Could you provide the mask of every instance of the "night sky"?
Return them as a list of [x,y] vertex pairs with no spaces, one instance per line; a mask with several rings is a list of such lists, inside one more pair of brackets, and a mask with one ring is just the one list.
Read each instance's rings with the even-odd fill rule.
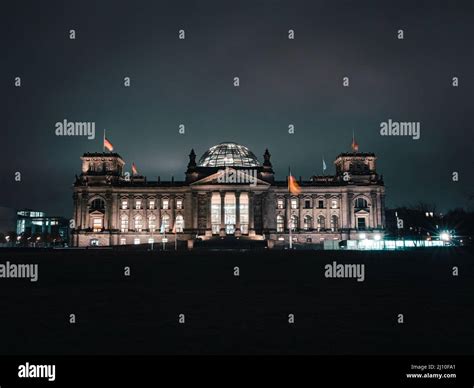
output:
[[[81,167],[80,157],[84,152],[101,151],[103,128],[130,170],[132,160],[148,179],[183,179],[191,147],[199,157],[212,145],[228,140],[247,145],[260,159],[268,146],[277,178],[283,180],[290,164],[294,175],[306,179],[321,172],[323,155],[329,168],[328,173],[335,173],[332,162],[339,153],[350,151],[353,129],[361,150],[378,155],[378,171],[384,175],[387,191],[387,206],[409,205],[422,201],[435,204],[440,212],[456,207],[472,208],[472,117],[474,98],[474,1],[443,1],[293,1],[109,1],[80,1],[10,1],[3,6],[1,72],[2,148],[0,208],[32,208],[67,217],[72,217],[72,184]],[[63,120],[96,122],[96,139],[55,136],[55,123]],[[422,138],[380,136],[380,122],[390,119],[397,121],[420,121]],[[342,77],[350,76],[350,87],[342,87]],[[131,77],[131,87],[123,87],[123,77]],[[180,28],[186,31],[186,40],[177,39]],[[69,29],[76,29],[76,40],[69,40]],[[288,124],[295,124],[295,135],[288,135]],[[452,171],[459,171],[459,182],[452,182]],[[23,86],[15,88],[14,79],[20,75]],[[22,173],[22,182],[13,180],[16,170]],[[295,40],[288,40],[288,29],[295,30]],[[185,136],[178,133],[179,123],[186,126]],[[397,30],[404,29],[404,40],[397,39]],[[453,76],[459,77],[459,87],[452,87]],[[240,88],[232,85],[235,76],[240,77]]]

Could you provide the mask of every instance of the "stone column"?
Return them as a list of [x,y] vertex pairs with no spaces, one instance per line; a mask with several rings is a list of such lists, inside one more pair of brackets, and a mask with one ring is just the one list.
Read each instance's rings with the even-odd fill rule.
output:
[[206,194],[207,198],[206,202],[207,204],[207,214],[206,227],[207,231],[211,231],[212,230],[211,219],[211,211],[212,205],[211,207],[212,192],[209,192]]
[[175,199],[175,195],[170,195],[169,198],[169,208],[170,220],[169,225],[170,233],[171,233],[174,226],[175,220],[175,205],[176,201]]
[[83,217],[82,224],[84,229],[87,229],[89,226],[89,211],[88,200],[87,195],[83,195],[82,214],[82,219]]
[[353,193],[347,193],[347,201],[346,203],[347,209],[348,227],[351,228],[351,229],[356,227],[356,221],[354,217],[353,206]]
[[223,191],[220,192],[221,204],[221,210],[220,229],[220,234],[221,236],[225,235],[225,192]]
[[82,194],[80,193],[75,193],[73,194],[74,202],[74,215],[75,229],[77,229],[81,227],[81,210]]
[[380,210],[381,224],[384,229],[386,227],[385,222],[385,195],[384,193],[380,193],[379,195],[380,201]]
[[377,228],[378,222],[378,204],[377,193],[375,192],[371,192],[371,207],[369,207],[371,214],[370,213],[371,225],[372,228]]
[[311,196],[312,200],[312,208],[311,212],[312,220],[312,225],[311,227],[313,230],[317,228],[317,215],[318,209],[317,211],[318,205],[318,198],[317,194],[314,194]]
[[112,208],[111,221],[111,225],[109,225],[109,228],[115,229],[119,229],[119,201],[118,195],[119,194],[116,193],[112,194]]
[[298,196],[298,208],[299,206],[298,213],[298,223],[297,227],[299,230],[303,230],[304,227],[303,222],[304,222],[303,217],[303,212],[304,204],[305,200],[303,196],[299,195],[301,196]]
[[191,212],[188,212],[190,215],[192,211],[192,227],[197,234],[198,228],[198,202],[197,193],[193,191],[192,195],[191,204]]
[[155,213],[156,213],[156,226],[158,231],[162,230],[161,229],[161,225],[162,219],[161,215],[162,209],[161,211],[162,203],[162,197],[161,195],[157,195],[156,198],[155,209],[157,209]]
[[249,234],[250,234],[251,230],[254,234],[255,230],[255,221],[253,215],[253,194],[250,190],[249,192]]
[[236,236],[240,236],[241,232],[240,227],[241,229],[240,222],[240,191],[236,191],[235,193],[236,205],[236,228],[235,232]]

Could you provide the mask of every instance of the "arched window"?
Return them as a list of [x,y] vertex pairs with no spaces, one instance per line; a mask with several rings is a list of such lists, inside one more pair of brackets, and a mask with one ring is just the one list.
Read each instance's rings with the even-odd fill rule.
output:
[[312,217],[310,215],[306,215],[304,218],[304,230],[311,230],[313,226],[312,223]]
[[105,208],[105,204],[104,200],[100,198],[96,198],[91,202],[90,207],[91,210],[104,210]]
[[180,214],[179,213],[176,217],[175,225],[175,229],[176,233],[182,233],[184,229],[184,219],[182,215]]
[[338,216],[334,215],[332,215],[331,220],[331,229],[332,231],[336,231],[339,227],[338,222]]
[[161,231],[162,232],[169,232],[169,219],[170,221],[169,215],[165,214],[164,214],[162,218]]
[[325,217],[323,215],[319,215],[317,221],[317,225],[318,231],[320,230],[324,230],[326,226],[325,225]]
[[279,215],[277,217],[277,232],[282,233],[284,230],[284,220],[283,216]]
[[368,207],[368,205],[367,200],[361,197],[360,197],[355,200],[355,205],[353,206],[357,209],[364,209]]
[[290,219],[289,229],[290,227],[292,231],[295,231],[297,229],[298,225],[298,217],[296,215],[292,215]]
[[129,219],[127,215],[125,214],[124,213],[121,217],[121,224],[120,226],[121,232],[128,232],[129,223]]
[[152,214],[148,218],[148,227],[150,231],[151,232],[155,232],[156,228],[156,216]]
[[141,216],[139,215],[138,215],[134,218],[135,230],[135,231],[140,232],[142,231],[143,227],[143,221]]

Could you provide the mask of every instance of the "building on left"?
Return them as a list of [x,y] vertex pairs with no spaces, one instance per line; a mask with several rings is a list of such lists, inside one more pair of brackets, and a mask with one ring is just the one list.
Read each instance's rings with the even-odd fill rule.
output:
[[22,209],[17,211],[16,228],[16,232],[18,236],[43,236],[48,237],[51,241],[55,240],[67,243],[69,240],[69,220],[63,217],[55,216],[50,216],[42,211],[27,209]]

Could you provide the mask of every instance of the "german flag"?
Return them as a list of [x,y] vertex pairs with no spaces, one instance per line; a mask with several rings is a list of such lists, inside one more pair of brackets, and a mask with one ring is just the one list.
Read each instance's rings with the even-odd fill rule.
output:
[[288,189],[291,194],[296,195],[297,195],[301,193],[301,189],[295,178],[291,175],[291,171],[288,178]]
[[353,131],[352,145],[351,143],[352,152],[355,153],[359,151],[359,146],[355,139],[355,135]]
[[112,144],[108,139],[104,137],[104,148],[111,152],[112,152],[114,148]]

